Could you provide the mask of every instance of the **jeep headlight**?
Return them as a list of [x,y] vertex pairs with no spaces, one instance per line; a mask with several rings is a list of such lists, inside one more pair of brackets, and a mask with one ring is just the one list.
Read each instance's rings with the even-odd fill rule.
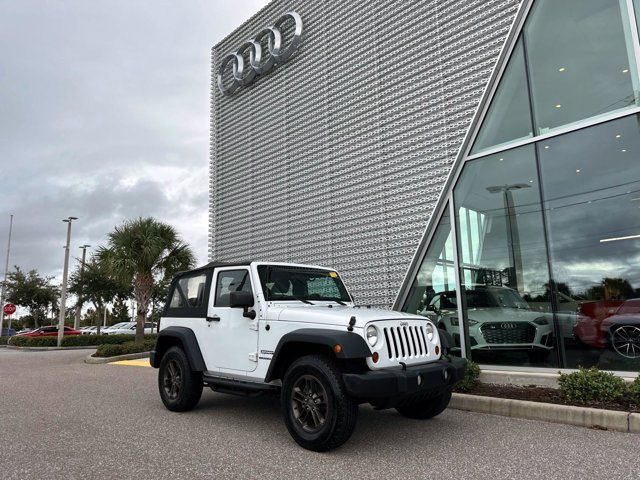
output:
[[378,339],[378,328],[373,325],[369,325],[367,328],[366,333],[366,337],[368,342],[370,346],[374,346],[377,343]]
[[433,341],[434,335],[434,329],[432,325],[433,324],[428,323],[426,327],[426,331],[428,340],[431,342]]

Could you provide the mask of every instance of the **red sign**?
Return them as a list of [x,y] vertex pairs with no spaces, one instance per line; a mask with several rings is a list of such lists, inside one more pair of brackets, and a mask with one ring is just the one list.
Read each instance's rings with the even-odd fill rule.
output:
[[13,304],[9,303],[4,305],[3,310],[4,314],[8,315],[12,315],[16,310],[16,306]]

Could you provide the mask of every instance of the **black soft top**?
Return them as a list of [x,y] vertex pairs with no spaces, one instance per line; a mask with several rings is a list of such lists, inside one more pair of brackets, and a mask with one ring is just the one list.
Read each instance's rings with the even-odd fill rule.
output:
[[198,272],[204,272],[212,270],[216,268],[223,267],[245,266],[249,266],[253,261],[226,262],[218,262],[214,261],[207,264],[190,270],[177,272],[174,276],[174,279],[179,278],[186,275]]

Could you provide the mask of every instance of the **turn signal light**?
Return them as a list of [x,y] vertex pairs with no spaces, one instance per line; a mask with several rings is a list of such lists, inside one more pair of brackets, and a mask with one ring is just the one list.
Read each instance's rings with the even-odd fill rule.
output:
[[436,345],[435,350],[436,355],[439,355],[440,353],[440,347]]
[[377,363],[379,359],[379,355],[378,352],[374,352],[372,355],[372,361],[375,363]]
[[333,348],[334,353],[338,354],[342,352],[342,346],[339,344],[335,344]]

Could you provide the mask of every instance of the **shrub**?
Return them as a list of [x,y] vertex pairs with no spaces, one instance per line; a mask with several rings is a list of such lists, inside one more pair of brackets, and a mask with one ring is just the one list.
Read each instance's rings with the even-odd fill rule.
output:
[[559,380],[560,391],[565,398],[570,401],[585,402],[598,402],[605,403],[617,401],[623,397],[627,390],[627,386],[622,378],[616,376],[611,373],[603,372],[594,367],[587,369],[581,367],[579,371],[568,374],[561,374]]
[[640,405],[640,375],[628,386],[628,393],[630,401],[636,405]]
[[6,345],[10,337],[6,336],[2,336],[4,337],[0,337],[0,345]]
[[98,346],[96,353],[93,355],[96,357],[111,357],[121,355],[146,352],[153,350],[155,346],[155,338],[145,338],[143,344],[136,344],[135,342],[131,341],[120,344],[105,344]]
[[477,384],[480,373],[480,367],[474,362],[470,360],[467,360],[467,369],[464,377],[457,383],[455,387],[457,391],[466,392],[471,391],[475,386]]
[[[75,336],[67,336],[63,337],[62,346],[67,347],[109,345],[121,344],[132,341],[132,335],[77,335]],[[10,344],[15,346],[38,347],[53,347],[57,346],[57,336],[43,337],[37,337],[15,336],[11,338]],[[145,335],[145,341],[152,340],[155,344],[156,334]]]

